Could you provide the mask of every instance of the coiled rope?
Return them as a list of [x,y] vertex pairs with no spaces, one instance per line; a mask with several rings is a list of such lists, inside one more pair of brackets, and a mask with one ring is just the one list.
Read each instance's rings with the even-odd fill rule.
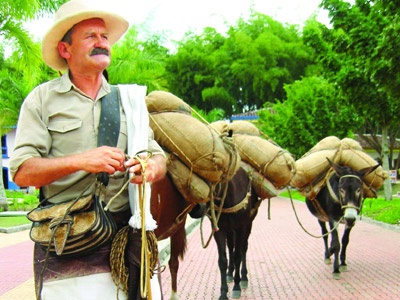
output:
[[[148,152],[148,154],[144,159],[138,153],[133,157],[138,160],[141,166],[141,175],[144,177],[142,183],[138,186],[139,190],[139,204],[141,215],[141,234],[142,238],[140,268],[140,292],[142,298],[152,299],[151,292],[150,280],[153,275],[158,263],[158,246],[156,237],[154,231],[146,231],[146,225],[145,227],[146,188],[145,188],[147,179],[145,172],[147,165],[147,160],[151,157],[151,153]],[[113,280],[117,287],[117,300],[118,298],[119,289],[128,294],[128,290],[129,270],[125,262],[125,253],[128,242],[129,231],[133,229],[128,226],[124,226],[117,234],[113,241],[110,255],[111,275]],[[120,192],[110,200],[109,204],[126,186],[129,182],[129,180],[125,183]]]

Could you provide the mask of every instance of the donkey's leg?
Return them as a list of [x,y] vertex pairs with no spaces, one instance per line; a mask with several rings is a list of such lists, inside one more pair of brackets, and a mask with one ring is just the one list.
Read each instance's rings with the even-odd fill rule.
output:
[[334,254],[333,271],[333,275],[334,279],[340,279],[339,260],[340,243],[339,242],[338,232],[337,229],[332,230],[335,227],[336,223],[335,221],[330,221],[329,223],[332,231],[331,236],[332,236],[331,243],[329,250],[330,253]]
[[328,231],[326,227],[326,223],[322,221],[318,220],[318,222],[321,228],[321,230],[323,237],[325,251],[324,256],[324,260],[325,264],[332,264],[331,259],[330,257],[332,253],[330,253],[328,245],[328,237],[327,233]]
[[240,284],[241,280],[240,273],[240,266],[241,264],[243,251],[244,241],[248,237],[244,231],[242,230],[236,230],[235,235],[234,260],[234,268],[235,266],[234,275],[234,284],[232,292],[232,298],[236,299],[241,297],[241,288]]
[[228,234],[227,237],[227,243],[229,256],[228,271],[226,277],[227,275],[227,282],[232,282],[233,280],[234,262],[233,256],[234,250],[235,237],[234,234]]
[[228,285],[226,279],[227,264],[226,247],[226,233],[222,230],[220,229],[214,233],[214,238],[216,242],[218,251],[218,264],[220,272],[221,285],[220,290],[220,295],[219,300],[223,300],[228,299],[227,292],[228,294]]
[[248,272],[247,268],[247,264],[246,257],[247,259],[248,241],[249,237],[251,233],[252,225],[252,223],[251,223],[246,233],[246,238],[244,239],[244,243],[242,253],[241,275],[241,280],[240,285],[242,289],[246,289],[248,286],[248,278],[247,276]]
[[340,271],[347,271],[346,256],[346,251],[349,241],[349,237],[352,227],[350,227],[346,226],[343,234],[342,241],[342,247],[340,255],[340,260],[341,262],[340,267]]
[[177,291],[177,279],[179,267],[179,257],[183,258],[184,253],[186,248],[186,234],[184,226],[180,227],[170,238],[170,256],[169,263],[168,261],[171,277],[171,293],[170,300],[178,300],[179,298]]

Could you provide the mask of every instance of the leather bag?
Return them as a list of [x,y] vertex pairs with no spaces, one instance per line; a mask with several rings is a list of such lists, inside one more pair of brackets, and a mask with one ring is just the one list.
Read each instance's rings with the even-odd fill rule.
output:
[[98,197],[94,195],[88,195],[71,201],[58,204],[53,204],[36,208],[27,214],[27,218],[33,222],[30,233],[30,238],[35,242],[39,244],[50,252],[60,256],[64,256],[79,255],[87,253],[103,245],[112,240],[117,230],[116,224],[109,211],[104,211],[103,205]]

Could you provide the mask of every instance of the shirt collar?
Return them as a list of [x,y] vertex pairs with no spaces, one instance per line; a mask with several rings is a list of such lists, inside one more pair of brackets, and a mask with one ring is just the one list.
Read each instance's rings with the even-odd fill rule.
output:
[[[72,89],[76,91],[81,93],[81,91],[76,87],[74,85],[71,81],[69,75],[69,71],[67,71],[61,76],[60,80],[60,84],[58,88],[58,92],[62,94],[71,91]],[[102,80],[102,84],[99,90],[96,100],[102,97],[111,92],[111,89],[109,84],[104,76],[103,76]]]

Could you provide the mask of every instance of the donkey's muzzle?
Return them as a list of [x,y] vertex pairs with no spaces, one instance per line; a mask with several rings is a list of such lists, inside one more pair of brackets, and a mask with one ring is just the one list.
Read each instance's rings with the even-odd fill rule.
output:
[[350,208],[346,208],[344,214],[344,218],[346,222],[347,225],[351,227],[354,225],[358,215],[358,211],[355,208],[349,207]]

